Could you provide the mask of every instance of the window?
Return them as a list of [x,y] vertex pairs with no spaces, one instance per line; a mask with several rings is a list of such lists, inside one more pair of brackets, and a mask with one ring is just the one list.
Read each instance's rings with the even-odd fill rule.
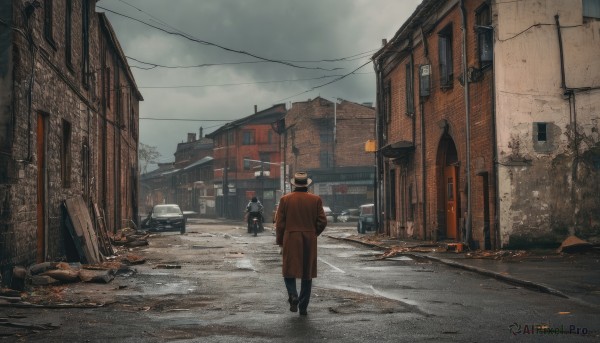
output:
[[391,221],[396,219],[396,207],[397,203],[396,192],[397,192],[396,185],[396,171],[397,170],[393,169],[389,171],[389,186],[388,201],[389,199],[388,206],[388,217]]
[[319,136],[321,144],[326,143],[332,143],[333,141],[333,132],[332,128],[329,127],[329,125],[321,125],[323,126],[319,126]]
[[272,144],[273,142],[273,131],[269,130],[268,133],[268,144]]
[[229,146],[235,143],[234,136],[234,132],[232,131],[228,131],[227,134],[226,146]]
[[72,60],[72,0],[66,0],[65,26],[65,52],[66,64],[69,70],[73,71]]
[[385,88],[384,89],[384,118],[386,123],[389,123],[391,115],[392,100],[391,91],[391,82],[388,82]]
[[325,151],[321,150],[320,153],[319,160],[321,169],[322,168],[328,168],[332,166],[333,164],[333,157],[329,151]]
[[480,67],[481,68],[491,65],[493,57],[493,31],[489,5],[485,4],[477,9],[476,14],[476,26],[477,42]]
[[106,70],[106,85],[105,83],[106,92],[105,99],[107,108],[110,108],[111,106],[111,93],[112,89],[111,84],[111,71],[110,67],[107,67]]
[[410,116],[414,115],[415,111],[414,104],[414,90],[413,86],[414,82],[413,73],[412,62],[406,64],[406,70],[405,77],[406,83],[405,87],[406,99],[406,114]]
[[82,67],[82,81],[85,88],[88,89],[89,87],[90,65],[89,62],[89,39],[90,41],[89,32],[89,22],[90,14],[89,1],[84,0],[82,3]]
[[584,0],[582,1],[583,11],[583,17],[595,18],[599,18],[600,20],[600,0]]
[[250,170],[251,168],[251,164],[250,157],[244,157],[243,164],[244,171],[245,170]]
[[67,121],[63,119],[62,122],[62,129],[61,152],[60,158],[61,160],[61,173],[62,183],[64,188],[70,188],[71,172],[71,124]]
[[450,25],[439,32],[438,37],[439,62],[440,76],[440,87],[451,87],[453,80],[453,68],[452,45],[452,26]]
[[53,0],[44,0],[44,36],[46,40],[52,48],[56,50],[56,44],[53,37]]
[[537,123],[537,141],[539,142],[543,142],[547,141],[547,124],[545,123]]
[[243,140],[242,144],[245,145],[253,145],[255,142],[254,131],[243,131]]

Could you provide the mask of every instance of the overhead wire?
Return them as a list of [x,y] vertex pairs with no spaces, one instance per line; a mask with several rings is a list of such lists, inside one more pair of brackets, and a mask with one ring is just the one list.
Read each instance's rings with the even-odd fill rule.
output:
[[170,31],[144,21],[118,12],[105,8],[101,6],[96,7],[119,16],[121,16],[161,31],[171,35],[179,36],[194,42],[205,45],[212,46],[219,48],[223,50],[253,57],[263,61],[275,63],[285,65],[296,68],[303,69],[333,71],[341,68],[330,68],[312,67],[302,66],[280,60],[277,60],[260,56],[246,51],[229,48],[219,44],[196,38],[186,34],[174,31]]

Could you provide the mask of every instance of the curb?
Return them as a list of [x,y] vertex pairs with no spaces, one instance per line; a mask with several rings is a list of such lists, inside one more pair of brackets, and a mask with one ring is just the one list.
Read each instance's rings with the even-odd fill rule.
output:
[[[453,267],[462,269],[483,275],[492,277],[500,281],[521,286],[528,289],[568,299],[569,297],[563,293],[555,289],[545,285],[526,280],[521,279],[508,275],[502,274],[485,269],[460,263],[451,260],[435,257],[430,255],[413,253],[402,253],[401,255],[417,257],[418,258],[424,258]],[[325,237],[357,243],[367,246],[380,248],[382,249],[386,249],[389,247],[384,246],[343,237],[337,237],[328,235]]]

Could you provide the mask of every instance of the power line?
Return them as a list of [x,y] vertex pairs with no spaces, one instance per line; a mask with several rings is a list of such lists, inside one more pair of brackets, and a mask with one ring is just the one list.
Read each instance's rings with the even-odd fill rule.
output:
[[140,120],[145,120],[166,121],[184,121],[211,122],[230,122],[235,120],[237,119],[199,119],[179,118],[164,118],[144,117],[139,117]]
[[[283,62],[300,63],[314,63],[327,62],[350,61],[355,60],[357,56],[360,56],[374,52],[380,49],[378,48],[367,51],[355,54],[350,56],[339,58],[330,59],[314,60],[282,60]],[[121,2],[133,8],[138,11],[143,13],[147,15],[155,21],[180,33],[187,36],[192,37],[191,35],[172,26],[160,19],[145,11],[140,8],[133,5],[123,0],[118,0]],[[241,63],[261,63],[267,61],[257,61],[255,62],[238,62]],[[218,64],[210,64],[213,65],[220,65]],[[344,69],[342,68],[334,68],[337,69]],[[357,58],[363,58],[359,57]]]
[[330,69],[318,67],[310,67],[302,66],[280,60],[270,59],[241,50],[232,49],[218,44],[203,40],[195,38],[191,36],[184,33],[170,31],[148,23],[136,18],[114,11],[108,9],[101,6],[96,7],[119,16],[121,16],[137,22],[172,35],[180,36],[191,41],[205,45],[213,46],[227,51],[245,55],[253,57],[264,61],[269,62],[290,66],[296,68],[317,70],[332,71],[336,69]]
[[369,61],[363,64],[351,72],[341,76],[331,81],[318,86],[313,87],[310,89],[291,96],[276,101],[276,103],[278,103],[289,99],[309,92],[333,83],[339,81],[352,74],[356,74],[354,73],[373,61]]
[[[189,88],[197,88],[214,87],[235,86],[246,85],[265,84],[274,83],[293,82],[304,81],[317,80],[335,77],[344,77],[348,75],[339,74],[341,75],[328,75],[319,77],[311,78],[296,79],[276,80],[262,81],[248,82],[236,83],[220,84],[198,85],[190,85],[168,86],[140,86],[136,88],[140,89],[166,89]],[[373,74],[371,73],[355,73],[358,74]]]

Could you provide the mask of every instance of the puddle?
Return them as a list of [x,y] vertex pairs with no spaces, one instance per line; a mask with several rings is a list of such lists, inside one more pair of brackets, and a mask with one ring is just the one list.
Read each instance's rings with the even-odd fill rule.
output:
[[237,269],[244,270],[256,271],[256,270],[249,259],[243,259],[236,261],[235,265]]
[[395,256],[397,257],[387,258],[387,260],[400,261],[413,261],[413,259],[407,256]]

